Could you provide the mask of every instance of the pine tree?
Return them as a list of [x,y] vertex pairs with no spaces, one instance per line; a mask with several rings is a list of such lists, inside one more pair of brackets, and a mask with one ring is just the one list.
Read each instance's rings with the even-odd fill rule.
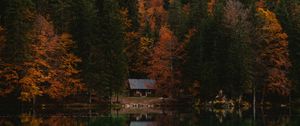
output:
[[97,8],[99,9],[97,14],[99,18],[98,27],[100,28],[97,32],[99,36],[97,42],[91,48],[91,53],[90,55],[93,60],[91,61],[94,63],[91,67],[96,71],[95,74],[99,76],[93,79],[99,80],[94,86],[98,93],[107,98],[113,95],[113,93],[118,94],[124,86],[126,75],[126,64],[124,50],[124,28],[123,28],[120,16],[118,2],[114,1],[107,0],[105,1],[97,1]]
[[228,41],[228,39],[224,36],[223,29],[224,31],[224,26],[222,25],[223,5],[224,7],[223,1],[216,1],[213,6],[213,11],[208,13],[209,15],[203,23],[202,29],[200,32],[202,33],[201,44],[200,52],[202,52],[200,61],[201,61],[201,82],[200,94],[206,98],[205,101],[208,98],[213,97],[217,91],[222,89],[226,92],[230,91],[230,87],[224,84],[225,77],[222,75],[226,72],[224,65],[225,59],[226,61],[226,56],[227,52],[226,51],[227,47],[226,41]]
[[5,61],[9,63],[22,63],[22,61],[27,58],[26,57],[28,49],[28,43],[30,40],[28,36],[28,32],[32,25],[34,18],[34,5],[31,0],[9,0],[11,1],[7,1],[5,11],[3,12],[4,26],[6,29],[6,33],[7,43],[4,48],[4,53],[2,54]]
[[254,59],[252,37],[253,26],[249,20],[250,18],[250,13],[249,9],[246,9],[243,4],[238,1],[234,0],[228,0],[224,9],[224,14],[223,21],[227,35],[231,41],[227,41],[228,45],[228,55],[225,57],[227,58],[225,64],[227,69],[225,75],[227,79],[223,81],[231,88],[231,94],[236,97],[239,95],[241,95],[247,91],[246,89],[250,89],[251,86],[253,86],[254,77],[253,76],[254,70],[253,72]]
[[4,13],[6,9],[7,5],[7,1],[5,0],[0,0],[0,4],[1,2],[0,7],[0,25],[3,26],[4,24],[4,20],[5,22],[4,18],[4,14],[6,13]]
[[[15,66],[11,64],[6,64],[3,60],[1,56],[0,58],[0,92],[0,96],[5,96],[13,92],[17,86],[18,80],[18,75],[17,70]],[[6,43],[5,32],[5,31],[0,25],[0,52],[2,53],[3,50],[2,50]]]
[[61,34],[64,32],[70,32],[71,24],[72,21],[73,23],[72,12],[72,4],[78,2],[75,0],[33,0],[36,4],[36,8],[37,10],[40,14],[45,16],[51,18],[55,27],[55,32]]
[[[207,15],[207,2],[202,1],[190,0],[191,1],[187,1],[183,2],[185,5],[188,11],[184,13],[187,13],[188,17],[186,24],[187,28],[191,31],[194,31],[191,34],[190,38],[185,48],[186,55],[185,58],[183,72],[183,78],[185,78],[185,82],[184,80],[183,82],[185,86],[184,89],[192,87],[192,84],[201,82],[200,80],[201,74],[201,60],[202,52],[200,51],[202,47],[201,42],[202,33],[201,29],[204,22],[204,17],[208,16]],[[200,91],[195,91],[198,92]]]
[[[82,60],[82,61],[79,65],[80,70],[81,68],[81,72],[80,74],[83,81],[88,87],[90,92],[94,91],[93,86],[94,84],[98,83],[98,82],[95,76],[96,73],[100,73],[100,71],[94,71],[94,63],[96,59],[92,59],[91,57],[94,50],[92,50],[92,46],[97,46],[97,35],[98,37],[97,28],[97,12],[95,4],[97,2],[94,0],[77,0],[73,2],[72,1],[71,7],[72,13],[71,14],[73,18],[72,23],[71,21],[70,26],[71,34],[75,37],[73,37],[76,47],[77,47],[74,51]],[[97,51],[100,52],[100,50]]]
[[143,33],[142,26],[140,26],[138,16],[139,16],[138,7],[138,2],[140,2],[141,1],[133,0],[121,0],[120,2],[119,0],[120,7],[119,12],[120,10],[122,26],[124,27],[125,37],[124,36],[125,42],[124,46],[126,55],[128,70],[128,76],[134,78],[139,78],[145,74],[145,73],[142,68],[138,66],[142,65],[140,63],[139,51],[139,38],[143,38],[141,36]]

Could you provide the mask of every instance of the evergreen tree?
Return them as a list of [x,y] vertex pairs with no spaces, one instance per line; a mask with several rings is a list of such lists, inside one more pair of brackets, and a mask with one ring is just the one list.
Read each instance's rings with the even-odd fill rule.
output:
[[99,80],[94,86],[102,96],[106,97],[110,97],[114,93],[118,94],[124,85],[126,77],[126,70],[127,70],[126,66],[124,50],[124,41],[123,39],[124,35],[124,31],[120,17],[118,2],[114,0],[113,1],[109,0],[103,1],[97,1],[98,16],[99,20],[98,25],[99,29],[97,32],[99,36],[96,44],[91,47],[91,57],[93,60],[92,62],[94,63],[92,67],[96,72],[95,72],[99,77],[93,79]]
[[70,25],[71,31],[72,34],[77,48],[76,47],[75,53],[79,55],[81,57],[82,61],[79,66],[82,72],[81,71],[81,76],[83,79],[84,83],[86,83],[88,87],[90,92],[95,89],[92,87],[100,81],[95,78],[99,77],[96,75],[100,73],[100,71],[96,71],[94,70],[95,64],[94,65],[95,60],[99,60],[100,56],[96,59],[91,59],[92,53],[96,53],[93,51],[101,52],[99,48],[99,50],[92,50],[93,46],[97,46],[98,42],[97,40],[98,35],[97,30],[97,12],[95,4],[97,2],[94,0],[75,0],[71,5],[72,15],[73,19]]
[[55,32],[60,33],[60,34],[64,32],[70,32],[70,24],[72,21],[72,12],[71,7],[74,1],[75,3],[78,1],[74,0],[33,0],[35,4],[37,10],[40,14],[52,19],[53,23],[55,27]]
[[32,1],[30,0],[9,0],[11,1],[7,1],[5,11],[3,12],[4,26],[6,29],[6,33],[7,43],[4,48],[3,59],[9,63],[22,63],[23,60],[26,59],[28,53],[27,53],[29,49],[28,47],[28,43],[30,40],[28,34],[29,29],[31,29],[34,18],[34,5]]
[[200,93],[207,98],[209,98],[213,97],[218,90],[225,90],[225,93],[229,91],[231,89],[227,86],[229,85],[224,84],[225,76],[223,76],[226,70],[225,71],[224,63],[226,59],[227,51],[226,53],[227,46],[226,42],[229,39],[225,37],[223,32],[224,28],[222,24],[223,7],[224,5],[223,1],[217,1],[213,7],[213,11],[210,14],[205,22],[202,32],[203,39],[201,52],[203,52],[202,59],[201,82],[199,82],[203,85],[201,87]]
[[254,61],[253,56],[254,58],[253,50],[252,35],[253,27],[250,21],[249,22],[250,17],[250,13],[249,9],[246,9],[243,4],[238,1],[234,0],[228,0],[224,9],[224,13],[223,22],[227,31],[224,34],[229,38],[228,45],[228,54],[226,57],[226,72],[224,75],[226,77],[224,81],[231,89],[230,93],[236,97],[239,95],[241,95],[247,91],[245,88],[249,90],[252,85],[254,80],[253,75],[253,65]]
[[[5,96],[11,93],[16,89],[19,77],[18,79],[18,77],[17,70],[15,66],[11,64],[8,64],[3,61],[2,57],[0,57],[0,91],[0,96]],[[5,46],[6,42],[5,34],[5,30],[0,26],[0,51],[2,54],[3,48]]]
[[139,57],[139,49],[140,38],[142,38],[143,30],[142,26],[139,24],[139,20],[138,3],[141,1],[133,0],[121,0],[119,1],[120,7],[120,9],[122,24],[124,28],[125,35],[124,39],[125,39],[124,49],[125,48],[127,62],[128,68],[128,76],[132,78],[141,78],[145,77],[145,71],[142,69],[145,67],[140,67],[141,65],[141,57]]
[[186,54],[184,66],[184,73],[183,75],[185,79],[184,84],[186,89],[187,88],[194,86],[191,84],[195,84],[197,85],[202,82],[201,76],[202,70],[203,61],[202,63],[203,54],[202,50],[203,48],[202,44],[203,44],[204,25],[206,21],[207,15],[208,17],[207,6],[207,1],[191,0],[185,4],[189,6],[188,19],[187,24],[186,24],[189,30],[193,31],[193,34],[189,40],[189,41],[186,46],[185,51],[186,49]]

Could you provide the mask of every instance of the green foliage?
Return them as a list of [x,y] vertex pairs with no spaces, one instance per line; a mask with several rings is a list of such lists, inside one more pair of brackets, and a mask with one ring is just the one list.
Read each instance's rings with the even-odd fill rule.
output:
[[92,85],[99,84],[98,76],[96,75],[100,73],[100,71],[94,71],[97,70],[95,66],[95,60],[98,60],[99,57],[95,59],[91,57],[95,53],[100,53],[100,49],[98,50],[91,50],[93,49],[92,45],[97,46],[98,42],[97,23],[98,23],[97,18],[97,12],[95,4],[95,0],[77,0],[73,2],[72,1],[71,7],[72,13],[71,14],[73,18],[73,20],[70,24],[72,34],[77,48],[76,47],[75,53],[79,55],[83,61],[79,64],[79,68],[81,69],[81,76],[83,80],[87,85],[90,90],[92,89]]
[[72,20],[72,13],[71,6],[73,2],[77,2],[77,0],[32,0],[35,4],[37,10],[40,14],[50,18],[53,22],[55,28],[55,32],[59,33],[68,32],[70,31],[70,24]]
[[242,3],[234,0],[228,0],[224,9],[224,14],[223,21],[225,28],[225,32],[224,34],[228,37],[229,41],[227,41],[228,46],[227,50],[227,54],[225,64],[225,76],[224,80],[225,84],[229,86],[231,90],[230,91],[231,94],[236,97],[248,91],[249,91],[250,87],[254,85],[254,73],[253,69],[254,65],[254,54],[252,38],[253,25],[250,21],[250,13],[249,9],[245,9]]
[[[98,35],[98,39],[97,42],[99,43],[91,48],[96,52],[90,52],[97,54],[95,55],[90,56],[98,60],[93,61],[95,62],[95,66],[93,69],[100,71],[99,78],[100,78],[99,83],[96,83],[95,88],[100,90],[98,93],[104,93],[103,96],[112,96],[112,93],[119,93],[124,85],[126,75],[127,71],[124,51],[124,26],[122,26],[120,15],[118,8],[118,2],[114,1],[107,0],[102,2],[101,4],[103,8],[99,8],[98,17],[99,25],[98,23],[99,30],[97,31]],[[104,91],[102,92],[101,91],[104,89]]]
[[[67,96],[77,91],[72,89],[80,82],[79,77],[86,83],[90,92],[95,92],[102,98],[109,98],[115,94],[121,93],[125,86],[127,78],[146,78],[148,74],[158,82],[165,94],[176,96],[183,93],[207,100],[215,95],[218,90],[222,89],[233,98],[246,92],[257,83],[258,92],[271,91],[287,95],[291,88],[288,76],[296,86],[295,91],[299,91],[300,57],[300,37],[300,9],[299,0],[288,1],[284,0],[263,0],[259,2],[255,0],[140,0],[0,0],[0,24],[4,30],[0,29],[1,55],[0,71],[1,95],[6,95],[12,92],[17,92],[21,94],[22,100],[30,100],[36,96],[46,94],[54,98]],[[37,15],[44,17],[44,21],[55,26],[42,25],[40,29],[33,25]],[[61,47],[52,48],[51,44]],[[82,62],[77,58],[75,54],[79,56]],[[275,16],[272,11],[276,12]]]
[[6,29],[6,33],[7,43],[3,51],[3,57],[5,61],[12,63],[19,63],[23,61],[27,56],[26,57],[27,51],[30,49],[26,46],[30,40],[28,35],[28,31],[29,31],[32,25],[34,18],[34,10],[33,6],[34,6],[33,2],[30,0],[11,0],[6,2],[6,7],[3,13],[2,18],[5,20],[3,24]]
[[300,70],[300,51],[299,53],[300,45],[300,29],[300,2],[299,0],[291,1],[287,1],[281,0],[276,8],[276,12],[278,19],[280,22],[284,30],[287,34],[288,35],[289,47],[289,52],[292,65],[290,74],[290,78],[291,78],[295,88],[294,89],[295,92],[299,93],[300,82],[299,78]]

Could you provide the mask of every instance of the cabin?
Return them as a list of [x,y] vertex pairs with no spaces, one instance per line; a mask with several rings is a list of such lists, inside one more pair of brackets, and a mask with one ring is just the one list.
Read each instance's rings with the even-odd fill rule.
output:
[[150,79],[130,79],[128,80],[129,84],[129,87],[128,85],[129,91],[129,96],[134,97],[142,97],[153,96],[155,92],[155,81]]

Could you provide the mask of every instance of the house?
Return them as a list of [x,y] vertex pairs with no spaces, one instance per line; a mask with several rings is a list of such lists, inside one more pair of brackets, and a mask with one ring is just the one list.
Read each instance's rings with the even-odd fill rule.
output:
[[155,92],[155,81],[150,79],[130,79],[128,80],[129,84],[129,95],[131,96],[135,96],[139,97],[144,96],[153,96]]

